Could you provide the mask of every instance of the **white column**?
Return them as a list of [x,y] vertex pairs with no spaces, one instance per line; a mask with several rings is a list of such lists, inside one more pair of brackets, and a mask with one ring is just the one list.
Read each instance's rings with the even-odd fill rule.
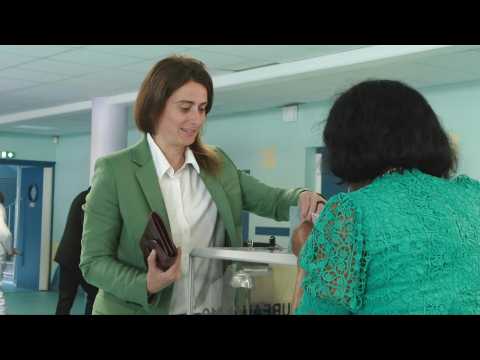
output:
[[99,158],[120,150],[126,148],[127,144],[128,124],[128,110],[127,105],[119,104],[113,104],[109,103],[109,98],[102,97],[100,98],[93,98],[92,103],[91,138],[90,181],[90,185],[93,177],[95,161]]
[[48,167],[43,169],[43,189],[42,212],[41,241],[40,260],[39,283],[39,291],[49,291],[51,258],[51,236],[52,216],[52,212],[53,172],[53,168]]

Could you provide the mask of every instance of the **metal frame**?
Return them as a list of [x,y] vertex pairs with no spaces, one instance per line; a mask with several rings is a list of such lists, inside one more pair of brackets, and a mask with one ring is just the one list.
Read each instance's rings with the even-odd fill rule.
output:
[[27,160],[11,159],[0,159],[0,165],[24,166],[28,166],[47,167],[55,167],[56,162],[46,161]]
[[270,264],[297,266],[297,257],[293,254],[286,251],[272,250],[261,248],[247,248],[197,248],[192,250],[189,255],[189,259],[187,293],[188,305],[187,314],[191,315],[193,311],[194,293],[193,270],[192,272],[193,257],[197,257],[209,259],[224,260],[246,262]]

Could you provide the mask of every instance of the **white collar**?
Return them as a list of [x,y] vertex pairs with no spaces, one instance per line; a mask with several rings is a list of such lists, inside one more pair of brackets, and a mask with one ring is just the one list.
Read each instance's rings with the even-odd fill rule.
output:
[[[163,152],[155,142],[152,137],[148,132],[147,134],[147,140],[155,165],[157,171],[157,175],[160,179],[166,172],[169,176],[173,176],[175,172],[173,168],[165,156]],[[191,164],[194,169],[200,174],[200,168],[192,151],[188,146],[185,151],[185,162],[182,166],[177,172],[181,171],[187,164]]]

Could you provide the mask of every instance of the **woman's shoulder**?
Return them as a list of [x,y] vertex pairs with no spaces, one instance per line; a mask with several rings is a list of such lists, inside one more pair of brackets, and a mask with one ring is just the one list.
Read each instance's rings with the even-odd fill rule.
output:
[[348,216],[352,214],[361,212],[362,204],[362,197],[358,196],[358,192],[341,192],[336,194],[329,199],[325,205],[324,210],[326,209],[328,211],[322,211],[329,214],[334,217],[343,216]]
[[210,149],[216,153],[220,160],[224,171],[227,169],[228,170],[236,169],[237,168],[234,162],[221,147],[214,145],[209,145],[211,144],[207,145]]
[[464,175],[459,175],[455,177],[447,179],[433,176],[426,174],[420,173],[421,179],[419,186],[422,186],[426,188],[430,188],[432,192],[446,194],[444,195],[451,194],[458,195],[460,196],[466,192],[468,193],[473,192],[480,194],[480,182],[468,176]]
[[394,194],[410,193],[415,190],[418,190],[422,192],[428,192],[430,190],[434,192],[438,191],[438,187],[449,186],[449,181],[445,179],[426,174],[416,169],[409,169],[399,172],[388,173],[378,177],[369,185],[359,190],[358,194],[369,197],[373,194],[375,194],[375,198],[390,198]]
[[473,189],[480,191],[480,182],[466,175],[459,175],[452,180],[452,182],[462,187]]
[[98,158],[97,161],[98,164],[103,164],[108,163],[109,166],[118,167],[116,166],[124,167],[128,163],[134,162],[142,164],[147,161],[149,157],[151,157],[148,146],[148,142],[142,140],[137,143],[126,148]]
[[358,214],[363,213],[372,216],[376,216],[376,213],[381,212],[382,217],[388,216],[390,212],[386,211],[398,198],[407,195],[409,187],[415,187],[417,182],[422,183],[421,179],[416,178],[418,174],[414,172],[406,172],[401,174],[397,173],[387,174],[376,179],[368,185],[351,192],[342,192],[331,197],[325,207],[330,206],[334,208],[339,208],[343,211],[353,211]]
[[229,156],[226,153],[220,146],[208,144],[207,147],[213,151],[219,156],[223,159],[227,159],[230,160]]

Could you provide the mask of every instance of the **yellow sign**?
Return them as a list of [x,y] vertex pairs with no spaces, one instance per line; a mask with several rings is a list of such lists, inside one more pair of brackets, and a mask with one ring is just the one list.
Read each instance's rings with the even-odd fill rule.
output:
[[261,155],[261,164],[263,168],[269,169],[273,169],[276,167],[277,163],[277,153],[276,146],[272,146],[272,147],[264,149],[260,151]]

